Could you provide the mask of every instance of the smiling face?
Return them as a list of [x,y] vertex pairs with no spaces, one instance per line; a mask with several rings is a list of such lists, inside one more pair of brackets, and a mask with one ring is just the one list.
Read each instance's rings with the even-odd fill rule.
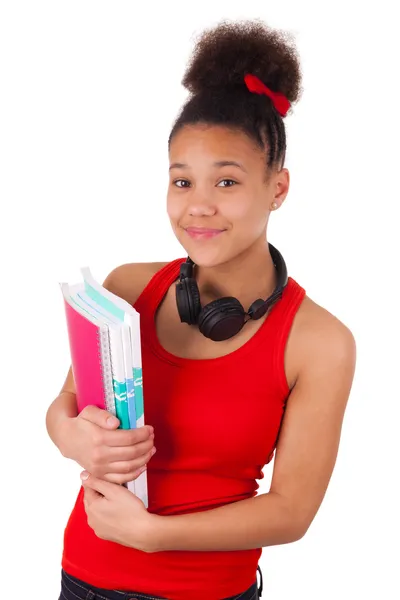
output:
[[289,184],[289,176],[286,169],[271,173],[267,179],[266,155],[246,134],[220,126],[209,125],[186,125],[172,138],[169,151],[170,164],[167,209],[173,230],[178,240],[195,263],[200,266],[211,267],[227,262],[253,247],[265,244],[266,230],[272,202],[280,205],[286,197]]

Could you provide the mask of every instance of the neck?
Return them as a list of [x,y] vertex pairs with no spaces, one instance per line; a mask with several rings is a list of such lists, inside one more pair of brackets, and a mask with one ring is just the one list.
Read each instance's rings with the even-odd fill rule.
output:
[[200,293],[201,301],[203,305],[215,299],[228,296],[232,296],[238,299],[246,311],[257,298],[265,299],[271,295],[277,284],[276,272],[269,249],[267,240],[263,236],[251,247],[231,260],[214,267],[205,267],[195,266],[194,274]]

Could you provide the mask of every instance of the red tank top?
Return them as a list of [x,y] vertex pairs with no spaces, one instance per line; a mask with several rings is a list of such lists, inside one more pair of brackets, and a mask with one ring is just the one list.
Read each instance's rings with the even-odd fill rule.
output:
[[[306,292],[290,276],[281,300],[274,305],[261,327],[243,346],[227,355],[218,358],[197,360],[177,357],[165,350],[158,341],[154,320],[155,311],[169,288],[179,276],[179,268],[184,259],[176,259],[155,274],[134,305],[141,317],[144,400],[146,422],[154,427],[157,452],[148,465],[149,511],[162,515],[189,513],[213,508],[255,496],[259,487],[256,481],[263,478],[262,467],[272,459],[289,390],[284,369],[284,350],[293,319]],[[192,552],[174,551],[147,553],[99,539],[88,525],[83,504],[82,487],[65,530],[62,566],[66,572],[97,587],[147,593],[175,600],[215,600],[239,594],[254,583],[261,549],[225,552]]]

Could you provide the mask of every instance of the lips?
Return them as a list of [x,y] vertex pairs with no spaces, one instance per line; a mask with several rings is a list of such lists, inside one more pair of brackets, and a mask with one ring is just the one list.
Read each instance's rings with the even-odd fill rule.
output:
[[185,229],[189,236],[196,239],[207,239],[212,238],[220,234],[226,230],[208,228],[196,227],[189,227]]

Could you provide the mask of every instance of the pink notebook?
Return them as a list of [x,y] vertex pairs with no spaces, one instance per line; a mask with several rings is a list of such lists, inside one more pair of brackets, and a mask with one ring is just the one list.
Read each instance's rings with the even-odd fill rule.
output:
[[111,362],[109,353],[108,330],[107,326],[96,322],[95,318],[88,314],[84,316],[80,307],[76,305],[69,295],[68,285],[63,291],[72,367],[75,382],[78,411],[80,412],[88,405],[94,405],[115,414],[115,406],[112,379]]
[[[62,294],[63,292],[72,367],[75,382],[77,406],[79,414],[87,405],[93,405],[116,415],[112,367],[110,352],[110,342],[108,326],[100,321],[76,302],[71,294],[75,290],[74,286],[70,287],[65,283],[61,283]],[[132,493],[136,494],[135,480],[124,484]]]

